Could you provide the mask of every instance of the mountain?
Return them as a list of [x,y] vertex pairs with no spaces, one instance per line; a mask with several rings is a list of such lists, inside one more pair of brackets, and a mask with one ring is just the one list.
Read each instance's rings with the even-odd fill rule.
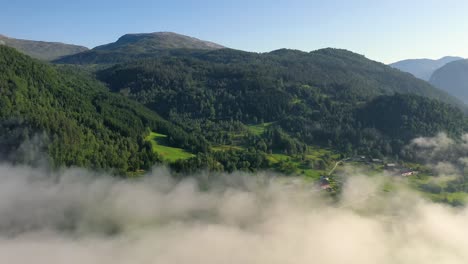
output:
[[430,79],[430,83],[437,87],[462,100],[466,103],[468,103],[468,60],[459,60],[447,64],[434,72]]
[[454,57],[448,56],[437,60],[427,59],[415,59],[403,60],[389,65],[400,70],[406,72],[413,74],[414,76],[423,80],[429,81],[430,78],[434,71],[435,71],[446,64],[458,60],[464,59],[460,57]]
[[183,35],[170,32],[156,32],[154,33],[127,34],[119,38],[116,42],[96,47],[92,50],[106,51],[135,52],[146,53],[162,49],[201,49],[206,50],[220,49],[225,48],[218,44]]
[[[164,56],[124,63],[98,73],[101,79],[109,84],[111,89],[116,92],[123,92],[133,98],[149,104],[154,103],[159,113],[168,114],[171,107],[177,110],[186,109],[193,115],[202,115],[207,109],[202,106],[207,99],[211,102],[237,98],[236,106],[231,109],[225,108],[216,114],[216,118],[223,118],[236,111],[243,105],[252,104],[252,108],[260,103],[269,104],[268,98],[280,95],[273,93],[287,86],[296,86],[307,85],[335,100],[346,101],[366,101],[377,96],[397,93],[414,94],[436,99],[456,105],[461,106],[461,102],[423,81],[385,65],[368,59],[361,55],[344,50],[334,49],[324,49],[311,52],[305,52],[294,50],[279,50],[262,54],[225,49],[210,51],[204,51]],[[263,120],[274,118],[274,112],[268,111],[264,113],[259,112],[249,114]],[[253,97],[246,97],[246,91],[252,91],[251,87],[266,92],[263,96],[258,95],[252,102]],[[166,98],[165,94],[186,99],[183,103],[171,98]],[[189,88],[202,90],[201,94],[193,94],[194,98],[189,97],[194,91]],[[198,96],[207,96],[201,101]]]
[[55,42],[34,41],[30,40],[26,40],[11,38],[1,35],[0,36],[0,44],[12,47],[30,56],[38,59],[45,60],[49,61],[57,59],[61,57],[74,54],[88,50],[86,47]]
[[324,49],[308,53],[296,50],[283,49],[261,54],[228,49],[212,43],[173,33],[164,33],[136,34],[127,34],[120,38],[117,42],[97,47],[91,50],[59,59],[55,62],[60,64],[111,65],[119,64],[123,66],[133,67],[135,61],[150,60],[157,62],[175,60],[185,63],[184,61],[191,61],[203,64],[203,68],[224,65],[223,68],[254,67],[253,71],[260,69],[275,71],[286,76],[280,77],[272,76],[273,72],[268,72],[269,77],[278,79],[287,78],[328,89],[330,93],[335,92],[334,96],[351,96],[366,97],[384,94],[401,93],[412,93],[437,99],[461,106],[461,102],[426,83],[385,65],[368,59],[363,56],[345,50],[331,49]]
[[[410,139],[419,136],[428,136],[441,131],[458,135],[467,128],[463,112],[452,105],[461,105],[456,99],[411,75],[346,50],[324,49],[311,52],[284,49],[262,54],[225,49],[164,56],[123,63],[97,72],[98,78],[107,84],[110,90],[133,99],[187,130],[199,130],[214,145],[248,148],[255,146],[268,153],[280,153],[290,155],[306,154],[310,145],[329,147],[347,153],[370,153],[377,156],[386,155],[397,155]],[[392,122],[389,126],[379,123],[378,119],[384,117]],[[243,132],[245,127],[254,129],[256,137]],[[396,110],[380,111],[387,107],[396,107]],[[393,132],[400,129],[400,134]]]
[[150,168],[160,157],[153,152],[151,144],[144,139],[152,131],[167,135],[169,144],[195,152],[206,148],[203,137],[194,137],[141,105],[116,94],[109,93],[103,85],[75,67],[56,67],[37,61],[6,46],[0,46],[0,158],[17,162],[34,162],[31,153],[36,153],[41,157],[48,156],[53,166],[79,166],[98,169],[114,169],[124,174]]
[[[254,53],[228,49],[156,49],[150,53],[144,53],[122,44],[125,48],[107,47],[106,54],[117,58],[112,65],[73,65],[50,65],[41,63],[6,47],[0,47],[0,132],[0,156],[20,162],[32,159],[27,155],[31,145],[46,153],[55,166],[79,166],[107,169],[114,168],[122,174],[129,174],[148,169],[157,161],[167,162],[176,172],[191,172],[201,169],[225,171],[271,169],[287,173],[293,171],[313,176],[323,172],[335,157],[362,154],[378,157],[397,157],[413,137],[432,136],[442,131],[454,137],[467,131],[467,119],[459,107],[463,107],[456,99],[411,75],[346,50],[328,48],[311,52],[283,49],[265,53]],[[103,50],[93,50],[100,62]],[[325,151],[317,155],[317,148]]]
[[107,63],[121,62],[140,57],[143,58],[150,56],[155,56],[169,52],[180,52],[180,50],[213,50],[226,48],[218,44],[183,35],[170,32],[157,32],[153,33],[127,34],[119,38],[116,42],[96,47],[88,51],[59,59],[57,62],[62,63],[84,64]]

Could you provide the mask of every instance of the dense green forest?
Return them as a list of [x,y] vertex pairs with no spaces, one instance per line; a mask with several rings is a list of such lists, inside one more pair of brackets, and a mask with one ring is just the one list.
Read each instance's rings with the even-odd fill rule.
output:
[[[315,177],[327,170],[338,159],[354,155],[401,158],[402,149],[412,139],[419,136],[432,136],[441,131],[456,137],[468,129],[463,107],[459,101],[425,82],[387,66],[346,50],[326,49],[310,52],[283,49],[263,54],[226,49],[207,50],[153,47],[155,42],[137,35],[120,40],[113,44],[65,58],[55,66],[42,64],[7,48],[2,48],[2,110],[3,152],[10,159],[21,160],[22,142],[34,141],[40,134],[44,149],[56,166],[82,166],[107,169],[114,168],[123,173],[147,170],[158,161],[168,163],[176,172],[191,172],[204,169],[223,171],[272,169],[285,173],[299,173]],[[69,65],[62,62],[85,65]]]
[[228,49],[221,49],[209,51],[203,50],[177,49],[157,49],[150,53],[130,51],[126,52],[92,49],[96,54],[89,62],[85,58],[91,55],[86,52],[64,58],[61,62],[76,64],[104,64],[121,63],[105,74],[109,79],[114,77],[112,73],[124,74],[117,80],[111,80],[113,89],[130,88],[133,95],[159,88],[188,86],[192,89],[221,90],[232,89],[244,92],[248,89],[265,89],[269,92],[294,85],[308,85],[338,99],[365,99],[383,94],[404,93],[411,93],[437,99],[461,106],[458,100],[407,73],[402,72],[385,65],[368,59],[361,55],[344,50],[334,49],[324,49],[311,52],[284,49],[261,54]]
[[152,130],[170,135],[170,144],[189,149],[194,152],[206,150],[208,143],[201,138],[196,138],[137,103],[115,94],[109,93],[103,85],[73,67],[64,66],[56,68],[32,59],[10,48],[0,46],[0,126],[1,132],[0,147],[3,158],[18,162],[30,162],[30,149],[22,150],[26,147],[24,142],[29,142],[36,147],[38,152],[46,152],[55,166],[80,166],[107,169],[116,169],[121,173],[132,172],[150,168],[159,158],[152,150],[150,143],[143,139]]
[[240,145],[251,146],[264,146],[266,152],[281,153],[292,155],[306,153],[308,144],[336,149],[345,154],[364,153],[377,156],[398,155],[402,147],[411,139],[418,136],[429,136],[441,131],[457,136],[466,129],[466,121],[457,101],[446,94],[432,87],[425,82],[359,55],[343,50],[327,49],[309,53],[291,50],[280,50],[265,54],[258,54],[224,49],[209,52],[165,56],[120,64],[98,72],[97,77],[108,84],[110,90],[140,102],[161,115],[189,130],[196,128],[207,136],[211,142],[218,144],[237,144],[231,135],[242,134],[242,124],[253,124],[272,123],[264,133],[244,138]]

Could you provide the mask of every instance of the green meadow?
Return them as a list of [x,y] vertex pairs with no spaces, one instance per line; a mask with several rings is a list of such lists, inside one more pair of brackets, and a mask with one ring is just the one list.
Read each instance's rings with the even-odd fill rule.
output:
[[168,145],[168,140],[167,135],[161,134],[155,132],[151,132],[146,138],[147,141],[151,142],[154,153],[155,151],[159,155],[165,160],[169,162],[173,162],[177,160],[183,159],[187,159],[195,156],[195,155],[184,150],[179,148],[172,147]]

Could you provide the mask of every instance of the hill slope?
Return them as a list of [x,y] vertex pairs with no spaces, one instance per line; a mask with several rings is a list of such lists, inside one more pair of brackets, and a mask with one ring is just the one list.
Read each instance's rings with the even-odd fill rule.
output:
[[458,98],[462,100],[466,103],[468,103],[468,60],[459,60],[447,64],[441,68],[434,72],[435,73],[431,76],[430,83],[437,87]]
[[138,57],[142,58],[154,56],[161,54],[166,54],[175,50],[213,50],[225,48],[218,44],[201,40],[191,37],[170,32],[156,32],[153,33],[127,34],[119,38],[116,42],[96,47],[92,50],[63,58],[60,59],[56,62],[63,63],[84,64],[124,62]]
[[[141,103],[174,122],[189,129],[199,129],[210,138],[214,144],[229,145],[255,146],[266,151],[283,153],[289,155],[307,153],[307,145],[318,145],[330,147],[349,153],[355,151],[378,154],[397,154],[402,146],[412,137],[430,135],[442,130],[458,135],[466,128],[464,116],[460,110],[440,101],[457,104],[456,100],[425,82],[393,68],[367,59],[363,56],[345,50],[327,49],[307,53],[293,50],[280,50],[264,54],[251,53],[224,49],[214,51],[166,56],[121,64],[98,72],[98,77],[109,85],[110,90],[124,95]],[[408,107],[401,106],[403,113],[391,111],[395,118],[405,115],[412,116],[415,125],[407,133],[395,134],[392,129],[405,129],[406,121],[392,123],[392,127],[376,127],[379,116],[371,115],[372,121],[364,115],[361,109],[371,109],[363,112],[374,112],[376,108],[365,108],[371,104],[390,106],[386,101],[377,98],[389,98],[392,102],[401,100],[408,103]],[[265,129],[253,136],[241,139],[242,132],[223,133],[223,131],[238,131],[239,124],[268,124]]]
[[0,44],[15,48],[25,54],[38,59],[51,61],[59,58],[65,56],[74,54],[88,50],[86,47],[55,42],[34,41],[30,40],[15,39],[0,35]]
[[457,60],[461,60],[464,58],[447,56],[437,60],[427,59],[413,59],[403,60],[389,65],[400,70],[406,72],[413,74],[414,76],[423,80],[428,81],[433,73],[435,71],[446,64]]
[[100,78],[110,85],[111,90],[124,93],[135,99],[148,105],[154,104],[157,111],[167,115],[172,108],[195,115],[206,116],[207,108],[202,104],[216,102],[225,106],[232,105],[232,109],[215,105],[215,118],[225,118],[240,109],[244,114],[248,113],[247,108],[252,108],[249,114],[250,118],[267,119],[275,118],[281,113],[271,112],[251,111],[257,106],[270,104],[269,100],[283,95],[284,102],[276,106],[278,110],[289,106],[288,100],[296,96],[300,99],[301,95],[291,94],[286,87],[308,85],[316,91],[341,101],[366,101],[378,95],[398,93],[409,93],[436,99],[456,105],[462,105],[459,101],[425,82],[380,63],[369,60],[362,56],[345,50],[329,49],[320,50],[308,53],[294,50],[280,50],[269,53],[261,54],[225,49],[207,52],[196,52],[189,54],[177,54],[122,64],[99,73]]
[[[280,50],[264,54],[250,53],[226,49],[205,51],[193,50],[118,65],[98,72],[97,76],[108,85],[113,94],[77,67],[63,65],[54,67],[40,63],[7,47],[0,47],[0,132],[0,148],[4,158],[21,162],[30,158],[23,142],[36,141],[39,135],[40,150],[47,152],[56,166],[70,166],[75,165],[97,168],[117,168],[122,174],[149,168],[157,160],[167,160],[178,171],[190,171],[201,168],[232,171],[237,170],[276,169],[282,172],[294,171],[316,176],[327,168],[327,164],[338,158],[340,152],[344,155],[367,154],[374,156],[398,155],[411,138],[418,136],[430,136],[443,130],[451,135],[459,135],[466,131],[466,119],[459,109],[426,97],[452,99],[425,82],[404,73],[345,50],[326,49],[308,53],[291,50]],[[164,153],[166,157],[161,157],[153,152]]]
[[109,93],[102,85],[74,68],[66,67],[55,68],[39,62],[8,47],[0,46],[0,132],[0,156],[5,159],[21,162],[35,162],[30,158],[31,151],[24,142],[34,142],[33,147],[41,147],[36,152],[46,152],[55,166],[79,166],[108,169],[114,168],[123,173],[150,168],[159,158],[153,152],[150,142],[143,140],[153,130],[170,136],[170,144],[195,151],[203,149],[203,138],[196,139],[142,106],[121,96]]

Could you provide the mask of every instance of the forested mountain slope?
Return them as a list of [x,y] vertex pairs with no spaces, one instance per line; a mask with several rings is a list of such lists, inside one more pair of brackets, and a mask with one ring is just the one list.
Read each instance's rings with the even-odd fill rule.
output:
[[54,166],[81,166],[93,168],[116,169],[122,173],[150,168],[159,158],[153,152],[149,143],[143,139],[151,130],[170,135],[170,140],[173,145],[189,149],[195,152],[208,148],[202,138],[196,139],[142,106],[119,95],[109,93],[100,83],[79,72],[76,68],[64,67],[55,68],[39,62],[8,47],[0,46],[0,148],[2,158],[18,162],[29,162],[30,150],[22,151],[28,141],[36,147],[42,147],[36,151],[47,153]]
[[291,50],[280,50],[265,54],[260,54],[224,49],[223,50],[166,56],[159,58],[140,60],[129,63],[121,64],[98,73],[99,78],[107,83],[112,91],[122,93],[146,105],[160,113],[167,116],[171,110],[176,112],[189,113],[195,117],[218,119],[228,119],[232,117],[249,122],[261,120],[269,121],[282,118],[288,110],[304,103],[301,93],[306,89],[310,93],[320,94],[337,101],[358,103],[367,101],[379,95],[390,95],[395,93],[414,94],[436,99],[456,105],[462,105],[457,100],[425,82],[380,63],[369,60],[362,56],[344,50],[328,49],[308,53]]
[[430,80],[430,83],[439,88],[445,91],[453,96],[458,98],[468,104],[468,60],[460,60],[449,63],[436,71],[435,71]]
[[[460,106],[459,102],[445,93],[410,75],[380,63],[369,60],[362,56],[345,50],[326,49],[308,53],[294,50],[280,50],[265,54],[250,53],[227,49],[208,52],[196,52],[166,56],[120,64],[98,72],[98,78],[107,83],[112,91],[128,96],[174,122],[187,127],[209,123],[211,128],[221,124],[239,122],[245,124],[271,124],[265,133],[256,138],[251,138],[243,144],[264,146],[269,151],[293,154],[306,152],[306,145],[318,145],[335,148],[348,153],[361,151],[378,155],[395,155],[413,137],[433,134],[442,131],[459,135],[466,127],[464,115],[457,107],[453,107],[443,101]],[[377,109],[389,107],[388,113],[382,113],[382,117],[390,115],[398,121],[379,127]],[[219,145],[231,141],[217,135]],[[404,115],[412,117],[406,121],[400,120]],[[400,134],[393,131],[402,130]]]
[[[114,155],[120,163],[108,162],[109,158],[102,158],[104,164],[94,164],[91,158],[82,153],[97,153],[83,148],[63,151],[60,155],[51,150],[74,144],[47,144],[49,152],[61,165],[82,164],[99,167],[116,167],[134,171],[146,167],[160,157],[152,152],[166,154],[165,159],[178,171],[191,171],[205,168],[231,171],[276,168],[283,172],[295,167],[324,169],[323,160],[330,160],[331,152],[343,155],[367,154],[378,157],[400,155],[403,148],[413,137],[434,135],[440,131],[456,136],[466,131],[466,118],[460,109],[464,109],[463,104],[456,99],[411,75],[346,50],[324,49],[311,52],[284,49],[266,53],[254,53],[228,49],[200,49],[171,47],[145,40],[146,36],[130,35],[114,43],[92,51],[65,58],[61,62],[85,64],[84,68],[97,69],[96,77],[107,85],[110,92],[90,77],[82,78],[76,66],[58,66],[59,71],[44,65],[40,65],[59,75],[43,83],[65,84],[70,95],[65,98],[89,105],[84,115],[73,113],[81,111],[68,102],[63,109],[81,128],[73,131],[90,131],[82,116],[92,115],[91,119],[103,124],[103,133],[87,133],[98,141],[98,145],[119,145],[113,149],[97,148]],[[68,134],[59,129],[51,130],[48,122],[42,120],[39,128],[45,128],[48,134],[61,133],[65,139]],[[327,157],[316,155],[316,147],[327,150]],[[70,153],[70,160],[60,161],[63,153]],[[99,106],[109,101],[119,101],[106,107]],[[104,132],[114,135],[100,139]],[[294,158],[295,165],[283,161]],[[146,156],[134,158],[131,153]],[[78,84],[89,83],[88,88]],[[123,149],[127,155],[119,153]],[[72,157],[81,157],[78,161]]]

